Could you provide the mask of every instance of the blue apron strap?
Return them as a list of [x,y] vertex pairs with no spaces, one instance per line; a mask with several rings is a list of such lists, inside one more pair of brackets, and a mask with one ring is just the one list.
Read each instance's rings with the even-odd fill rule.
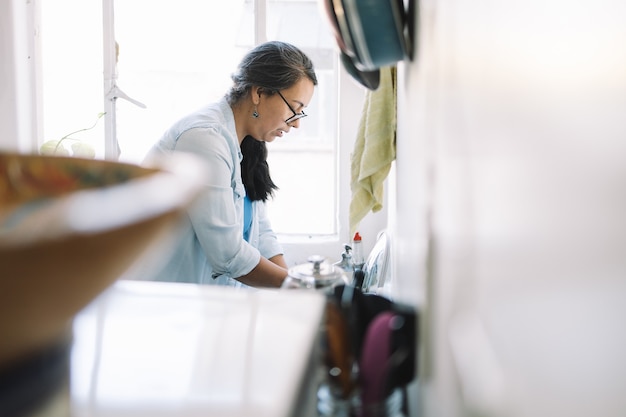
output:
[[252,203],[248,196],[244,196],[244,219],[243,238],[247,241],[249,241],[249,235],[252,222],[251,211],[252,213]]

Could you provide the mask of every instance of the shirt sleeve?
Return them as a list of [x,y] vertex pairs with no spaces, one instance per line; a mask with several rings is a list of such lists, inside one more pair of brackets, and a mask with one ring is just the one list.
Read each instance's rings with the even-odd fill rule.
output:
[[268,259],[279,254],[284,254],[283,246],[279,243],[276,235],[272,228],[267,212],[265,203],[261,201],[255,201],[257,217],[258,217],[259,237],[258,247],[262,256]]
[[197,200],[188,211],[191,223],[197,238],[213,270],[213,274],[221,274],[236,278],[249,273],[260,261],[260,252],[242,239],[242,220],[236,202],[240,205],[245,193],[242,184],[234,179],[239,162],[237,154],[232,151],[222,133],[213,128],[195,128],[187,131],[178,138],[175,151],[189,152],[201,158],[209,171],[202,192]]

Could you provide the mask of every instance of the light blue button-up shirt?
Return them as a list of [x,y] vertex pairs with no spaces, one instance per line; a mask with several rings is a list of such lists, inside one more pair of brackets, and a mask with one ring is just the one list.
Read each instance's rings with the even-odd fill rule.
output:
[[234,278],[248,273],[260,262],[260,256],[270,258],[283,252],[267,216],[265,204],[259,200],[252,203],[252,220],[248,243],[243,238],[244,202],[245,190],[241,179],[240,164],[242,157],[236,131],[233,113],[225,98],[182,119],[172,126],[153,147],[146,158],[165,155],[172,152],[189,152],[203,159],[208,171],[205,187],[197,201],[188,211],[188,216],[183,227],[182,239],[173,246],[172,256],[152,279],[162,281],[186,282],[219,285],[244,286]]

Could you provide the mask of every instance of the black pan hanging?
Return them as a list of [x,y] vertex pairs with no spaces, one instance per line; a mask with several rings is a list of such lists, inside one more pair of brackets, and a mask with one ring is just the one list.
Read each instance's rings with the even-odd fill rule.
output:
[[392,65],[409,56],[408,40],[405,34],[407,15],[402,0],[320,0],[334,36],[341,53],[341,60],[348,73],[360,83],[368,89],[375,90],[379,84],[379,69],[385,66]]

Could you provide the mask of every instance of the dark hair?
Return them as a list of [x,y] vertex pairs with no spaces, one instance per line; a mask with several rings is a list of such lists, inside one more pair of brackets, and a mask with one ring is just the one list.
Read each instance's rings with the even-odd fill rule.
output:
[[[312,61],[298,48],[288,43],[277,41],[270,41],[259,45],[248,52],[241,61],[236,71],[231,76],[233,84],[226,96],[228,103],[232,106],[247,96],[254,86],[261,87],[265,93],[272,95],[277,91],[289,88],[305,77],[312,81],[314,86],[318,84]],[[271,178],[267,161],[267,152],[266,143],[248,136],[241,142],[241,150],[243,157],[241,164],[242,180],[248,196],[252,201],[260,200],[265,202],[278,188]]]
[[271,196],[273,196],[273,191],[278,188],[271,178],[269,171],[269,166],[267,163],[267,152],[266,143],[255,139],[251,136],[246,136],[240,145],[243,156],[241,164],[241,171],[242,179],[247,195],[251,201],[261,200],[265,201]]
[[237,69],[231,76],[233,84],[226,96],[228,103],[233,106],[246,96],[254,86],[262,87],[264,92],[271,95],[277,91],[289,88],[305,77],[311,80],[317,86],[317,80],[312,62],[305,53],[298,48],[288,43],[277,41],[271,41],[260,44],[248,52],[241,61]]

